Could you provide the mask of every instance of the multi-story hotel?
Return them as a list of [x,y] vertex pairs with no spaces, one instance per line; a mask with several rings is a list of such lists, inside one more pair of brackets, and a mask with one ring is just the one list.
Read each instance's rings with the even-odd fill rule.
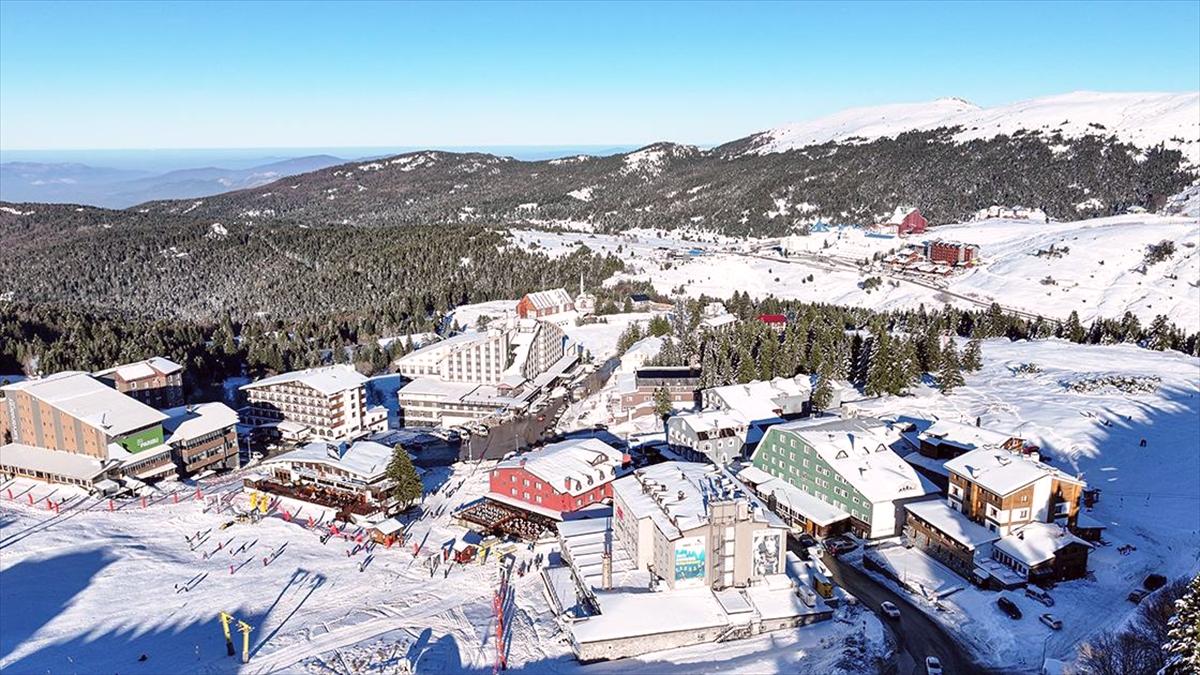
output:
[[115,388],[119,392],[126,394],[146,404],[159,409],[180,406],[184,404],[182,379],[183,367],[167,359],[159,357],[153,357],[145,360],[118,366],[94,373],[95,377]]
[[366,378],[349,365],[336,365],[286,373],[256,381],[241,387],[250,404],[242,410],[244,421],[259,428],[276,429],[290,437],[332,441],[353,440],[372,432],[386,430],[387,412],[383,407],[368,408],[366,401]]
[[904,521],[902,504],[923,499],[938,491],[933,484],[921,476],[891,448],[900,441],[899,431],[886,422],[872,418],[826,418],[793,421],[768,428],[753,458],[753,471],[743,470],[738,476],[753,484],[760,495],[779,506],[779,511],[795,525],[822,536],[848,529],[865,538],[889,537],[898,534]]
[[65,372],[0,388],[0,472],[92,488],[105,479],[151,480],[208,468],[229,468],[238,466],[234,411],[219,403],[161,412],[100,382],[85,372]]

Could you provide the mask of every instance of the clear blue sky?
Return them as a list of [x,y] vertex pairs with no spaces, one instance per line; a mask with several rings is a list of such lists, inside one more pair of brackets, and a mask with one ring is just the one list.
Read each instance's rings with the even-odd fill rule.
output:
[[0,148],[140,148],[550,144],[637,144],[665,139],[702,144],[730,140],[754,131],[852,106],[959,96],[985,106],[1069,91],[1184,91],[1200,89],[1200,3],[1083,3],[633,4],[596,4],[178,3],[0,3]]

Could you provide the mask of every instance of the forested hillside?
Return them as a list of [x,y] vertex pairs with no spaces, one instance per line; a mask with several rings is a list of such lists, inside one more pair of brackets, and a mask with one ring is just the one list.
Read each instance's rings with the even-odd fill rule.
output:
[[472,224],[445,225],[436,223],[392,229],[330,225],[311,228],[283,221],[256,225],[219,224],[193,216],[20,203],[0,209],[0,296],[20,303],[51,303],[140,317],[213,319],[227,313],[237,320],[254,316],[286,320],[341,315],[375,319],[383,327],[435,316],[458,304],[521,296],[528,291],[557,286],[577,287],[581,275],[591,288],[623,267],[617,258],[596,256],[582,248],[570,256],[551,261],[547,256],[509,246],[503,232]]
[[137,208],[152,214],[187,215],[228,224],[284,221],[312,226],[336,224],[380,227],[454,222],[521,224],[572,221],[610,232],[639,227],[702,227],[730,234],[777,235],[818,219],[836,223],[870,224],[902,204],[918,205],[933,224],[960,221],[993,204],[1041,207],[1053,218],[1063,220],[1121,212],[1131,206],[1154,207],[1193,180],[1179,150],[1141,149],[1100,134],[1076,137],[1029,132],[956,142],[956,128],[943,128],[858,143],[829,143],[767,155],[747,154],[744,140],[706,151],[665,142],[622,155],[527,162],[489,155],[423,152],[363,163],[347,164],[285,179],[267,186],[197,200],[154,202]]

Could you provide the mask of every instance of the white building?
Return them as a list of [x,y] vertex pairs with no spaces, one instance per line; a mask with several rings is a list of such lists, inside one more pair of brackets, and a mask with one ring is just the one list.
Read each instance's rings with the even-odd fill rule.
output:
[[387,410],[382,407],[367,408],[366,399],[366,378],[349,365],[336,365],[286,373],[267,378],[242,386],[250,405],[242,411],[244,419],[248,424],[264,428],[278,428],[283,421],[304,427],[300,435],[316,439],[336,442],[356,439],[372,432],[385,430],[387,425]]

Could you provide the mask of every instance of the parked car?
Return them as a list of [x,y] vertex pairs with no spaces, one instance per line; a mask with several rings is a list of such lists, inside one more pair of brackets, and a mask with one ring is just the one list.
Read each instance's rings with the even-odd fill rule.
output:
[[1039,615],[1039,620],[1048,627],[1054,630],[1062,630],[1062,621],[1051,614],[1047,613]]
[[1137,604],[1149,594],[1149,592],[1141,589],[1136,589],[1130,593],[1127,597],[1128,601]]
[[997,604],[1004,613],[1014,620],[1022,619],[1022,614],[1017,604],[1007,597],[1002,596],[997,599]]
[[817,542],[813,536],[807,533],[803,533],[796,539],[801,547],[806,548],[816,545]]
[[1027,586],[1025,590],[1025,595],[1028,597],[1038,601],[1047,607],[1054,606],[1054,599],[1050,596],[1048,592],[1041,588],[1036,586]]
[[900,618],[900,611],[896,605],[888,600],[881,603],[881,609],[885,615],[891,618],[896,619]]
[[1151,574],[1146,577],[1143,583],[1143,587],[1150,592],[1156,591],[1166,585],[1167,579],[1164,575],[1158,574]]
[[839,537],[825,541],[826,549],[835,556],[854,550],[857,544],[845,538]]
[[943,669],[939,659],[934,656],[927,656],[925,660],[925,666],[927,675],[943,675]]

